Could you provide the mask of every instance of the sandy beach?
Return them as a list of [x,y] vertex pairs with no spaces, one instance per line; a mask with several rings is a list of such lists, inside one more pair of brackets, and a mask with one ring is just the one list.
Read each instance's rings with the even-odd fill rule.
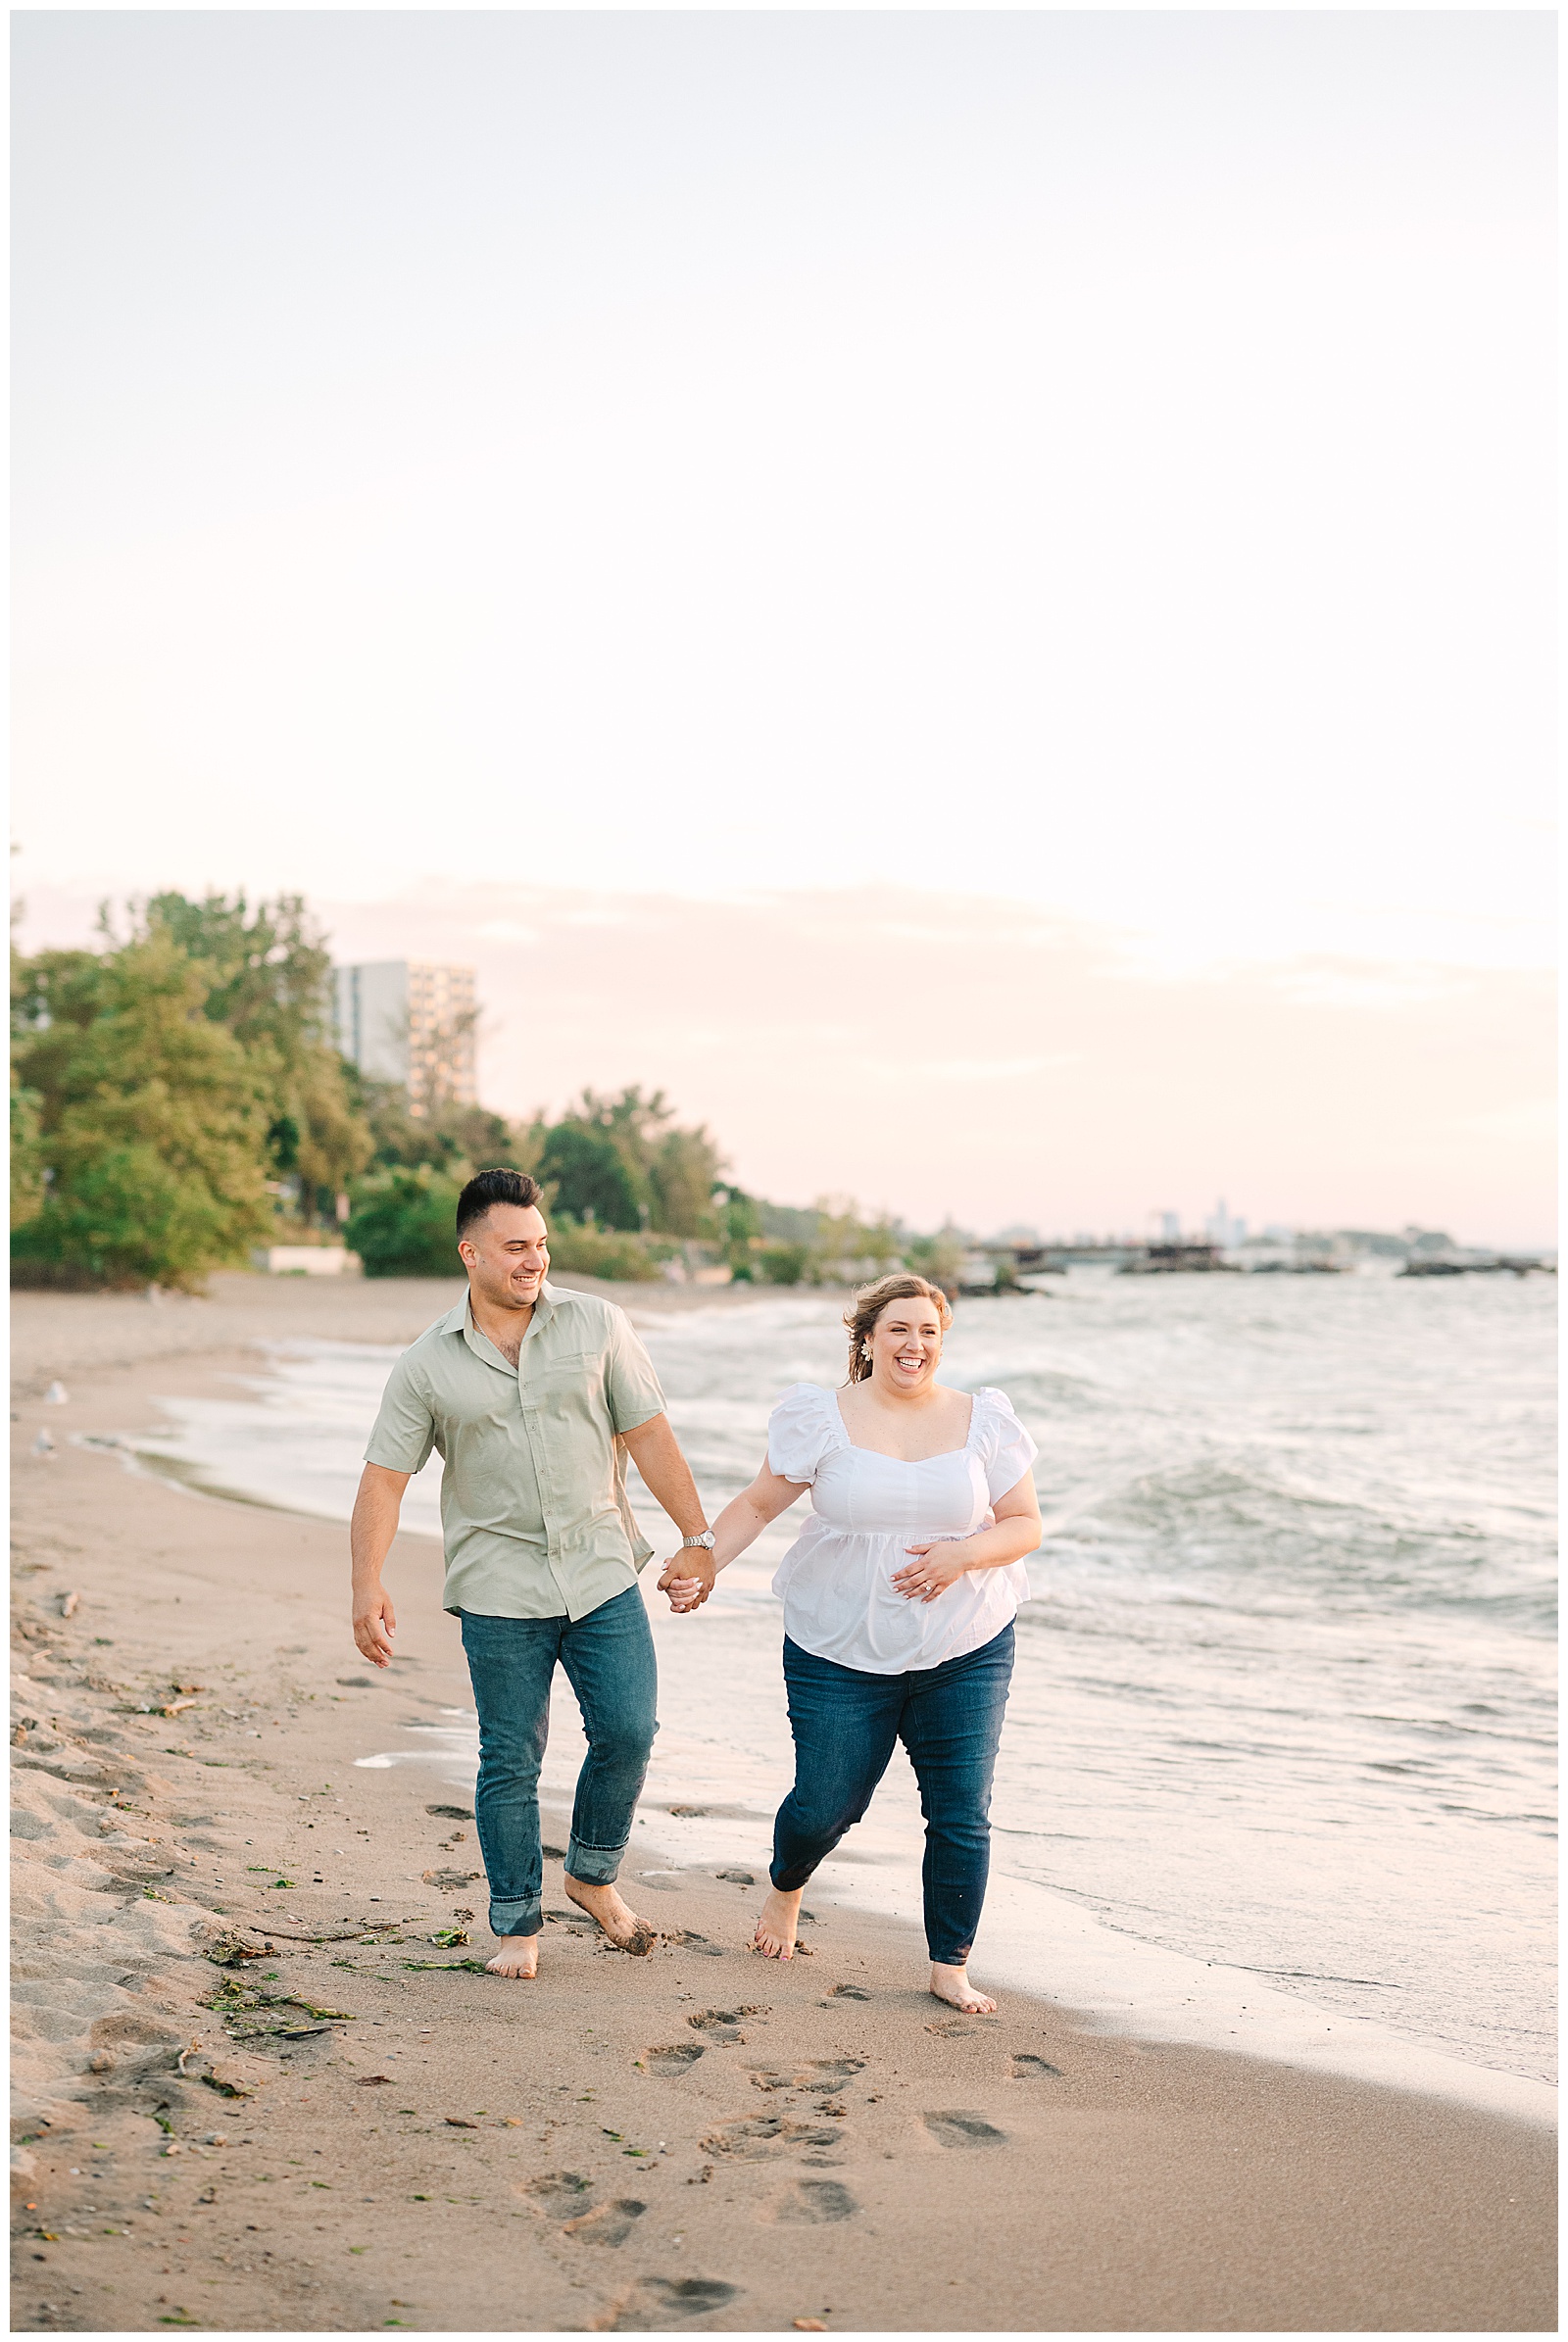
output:
[[[332,1523],[193,1494],[90,1444],[252,1363],[247,1344],[294,1336],[391,1342],[412,1339],[455,1296],[456,1285],[226,1278],[204,1299],[16,1294],[14,1454],[15,2325],[22,2330],[692,2330],[1310,2331],[1552,2330],[1553,2138],[1540,2127],[1250,2058],[1117,2038],[1014,1993],[994,2022],[948,2017],[923,1991],[922,1948],[910,1929],[835,1910],[806,1930],[811,1956],[780,1969],[746,1952],[759,1889],[711,1871],[640,1878],[635,1836],[621,1884],[662,1935],[645,1962],[610,1952],[564,1900],[559,1858],[547,1864],[545,1959],[533,1985],[474,1974],[489,1946],[472,1820],[414,1769],[357,1770],[398,1723],[469,1705],[456,1624],[441,1613],[439,1553],[426,1537],[400,1537],[387,1577],[400,1612],[399,1660],[374,1681],[348,1635],[346,1535]],[[609,1288],[635,1311],[713,1303],[712,1289]]]

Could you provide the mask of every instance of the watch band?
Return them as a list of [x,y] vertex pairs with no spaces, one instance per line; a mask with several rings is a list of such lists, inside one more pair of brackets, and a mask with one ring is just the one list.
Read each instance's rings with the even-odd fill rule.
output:
[[702,1533],[683,1537],[683,1547],[692,1547],[699,1546],[709,1550],[712,1550],[714,1543],[714,1534],[710,1529]]

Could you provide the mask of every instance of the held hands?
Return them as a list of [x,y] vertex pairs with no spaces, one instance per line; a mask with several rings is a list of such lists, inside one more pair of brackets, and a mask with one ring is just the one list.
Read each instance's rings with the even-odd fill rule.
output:
[[966,1573],[968,1539],[958,1538],[908,1546],[905,1549],[916,1558],[892,1576],[891,1585],[907,1599],[931,1603]]
[[377,1586],[356,1597],[353,1624],[355,1641],[364,1657],[378,1667],[387,1667],[393,1655],[393,1639],[396,1631],[393,1604],[383,1589]]
[[658,1589],[668,1593],[672,1613],[694,1612],[708,1599],[713,1588],[716,1571],[712,1553],[700,1546],[684,1547],[667,1561],[658,1582]]

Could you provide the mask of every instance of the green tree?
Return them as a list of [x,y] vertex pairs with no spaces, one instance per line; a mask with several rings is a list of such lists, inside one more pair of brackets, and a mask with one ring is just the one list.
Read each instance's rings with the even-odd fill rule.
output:
[[662,1136],[650,1166],[651,1225],[656,1231],[684,1239],[703,1239],[714,1234],[713,1195],[723,1166],[719,1150],[703,1125],[690,1129],[674,1129]]
[[269,1093],[267,1143],[272,1175],[297,1190],[302,1216],[331,1215],[338,1191],[371,1158],[372,1141],[367,1118],[358,1110],[332,1033],[330,953],[301,896],[285,895],[251,905],[243,892],[231,898],[212,892],[199,901],[165,891],[132,907],[132,934],[145,939],[162,931],[204,969],[209,981],[204,1012],[237,1039]]
[[633,1234],[581,1226],[563,1216],[551,1225],[550,1245],[553,1270],[615,1281],[648,1281],[660,1276],[659,1261],[647,1239]]
[[674,1125],[674,1109],[662,1090],[646,1095],[638,1084],[612,1097],[585,1089],[556,1129],[570,1125],[608,1140],[620,1158],[637,1204],[646,1210],[649,1229],[679,1238],[710,1238],[716,1233],[710,1203],[722,1167],[719,1151],[705,1127],[685,1128]]
[[734,1282],[752,1282],[755,1275],[753,1245],[761,1229],[756,1201],[737,1187],[720,1191],[717,1201],[717,1216],[724,1255]]
[[350,1061],[344,1061],[345,1085],[353,1109],[369,1131],[372,1165],[379,1168],[430,1166],[439,1169],[509,1167],[523,1171],[536,1171],[543,1136],[541,1125],[509,1125],[503,1117],[479,1106],[447,1105],[431,1115],[414,1116],[405,1086],[366,1075]]
[[456,1212],[462,1182],[428,1166],[413,1169],[399,1166],[357,1181],[346,1236],[350,1249],[359,1255],[367,1276],[462,1277],[465,1272],[457,1250]]
[[537,1176],[554,1190],[555,1207],[577,1221],[593,1221],[604,1227],[620,1231],[638,1231],[643,1225],[643,1200],[622,1150],[606,1130],[572,1118],[549,1127],[540,1152]]
[[949,1223],[930,1237],[919,1237],[908,1240],[905,1246],[905,1261],[909,1268],[927,1279],[952,1296],[956,1294],[963,1260],[968,1247],[958,1231]]
[[817,1225],[808,1272],[813,1282],[858,1284],[870,1281],[901,1265],[903,1255],[902,1235],[885,1216],[869,1223],[861,1218],[858,1207],[851,1199],[824,1197],[816,1205]]
[[674,1111],[662,1090],[645,1098],[640,1085],[626,1087],[617,1097],[603,1096],[586,1087],[577,1101],[569,1107],[564,1119],[600,1132],[612,1140],[621,1154],[634,1181],[646,1181],[666,1126],[672,1122]]
[[756,1256],[758,1270],[766,1281],[776,1285],[790,1287],[798,1285],[806,1274],[810,1257],[809,1247],[805,1244],[774,1243],[762,1246]]
[[10,1108],[10,1218],[14,1230],[36,1218],[44,1200],[45,1185],[38,1095],[24,1086],[15,1064],[11,1070]]
[[35,1273],[114,1285],[197,1283],[215,1266],[242,1259],[247,1244],[267,1235],[271,1219],[263,1171],[270,1103],[267,1089],[234,1034],[206,1016],[209,978],[165,931],[152,931],[108,952],[49,951],[22,961],[13,998],[14,1068],[23,1093],[42,1200],[13,1235],[13,1255]]
[[504,1117],[477,1105],[449,1105],[437,1117],[443,1140],[450,1140],[462,1159],[475,1169],[508,1168],[534,1173],[542,1147],[542,1134],[524,1125],[510,1125]]

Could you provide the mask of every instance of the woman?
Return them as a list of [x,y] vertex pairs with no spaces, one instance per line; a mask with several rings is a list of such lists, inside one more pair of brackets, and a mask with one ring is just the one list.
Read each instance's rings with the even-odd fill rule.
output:
[[[935,1381],[952,1310],[941,1291],[908,1273],[888,1276],[859,1293],[850,1315],[849,1382],[839,1394],[806,1383],[788,1389],[771,1413],[766,1459],[755,1482],[714,1524],[713,1564],[724,1568],[810,1487],[814,1517],[783,1559],[772,1585],[784,1600],[784,1668],[797,1762],[796,1783],[776,1815],[771,1882],[753,1946],[770,1958],[793,1957],[802,1893],[813,1871],[864,1812],[900,1738],[913,1763],[926,1822],[924,1907],[933,1994],[967,2014],[995,2014],[997,2002],[970,1986],[965,1973],[989,1871],[989,1791],[1013,1660],[1015,1608],[1030,1593],[1024,1560],[1043,1532],[1029,1466],[1038,1450],[1000,1391],[957,1391]],[[667,1583],[673,1608],[693,1608],[705,1589],[691,1579]]]

